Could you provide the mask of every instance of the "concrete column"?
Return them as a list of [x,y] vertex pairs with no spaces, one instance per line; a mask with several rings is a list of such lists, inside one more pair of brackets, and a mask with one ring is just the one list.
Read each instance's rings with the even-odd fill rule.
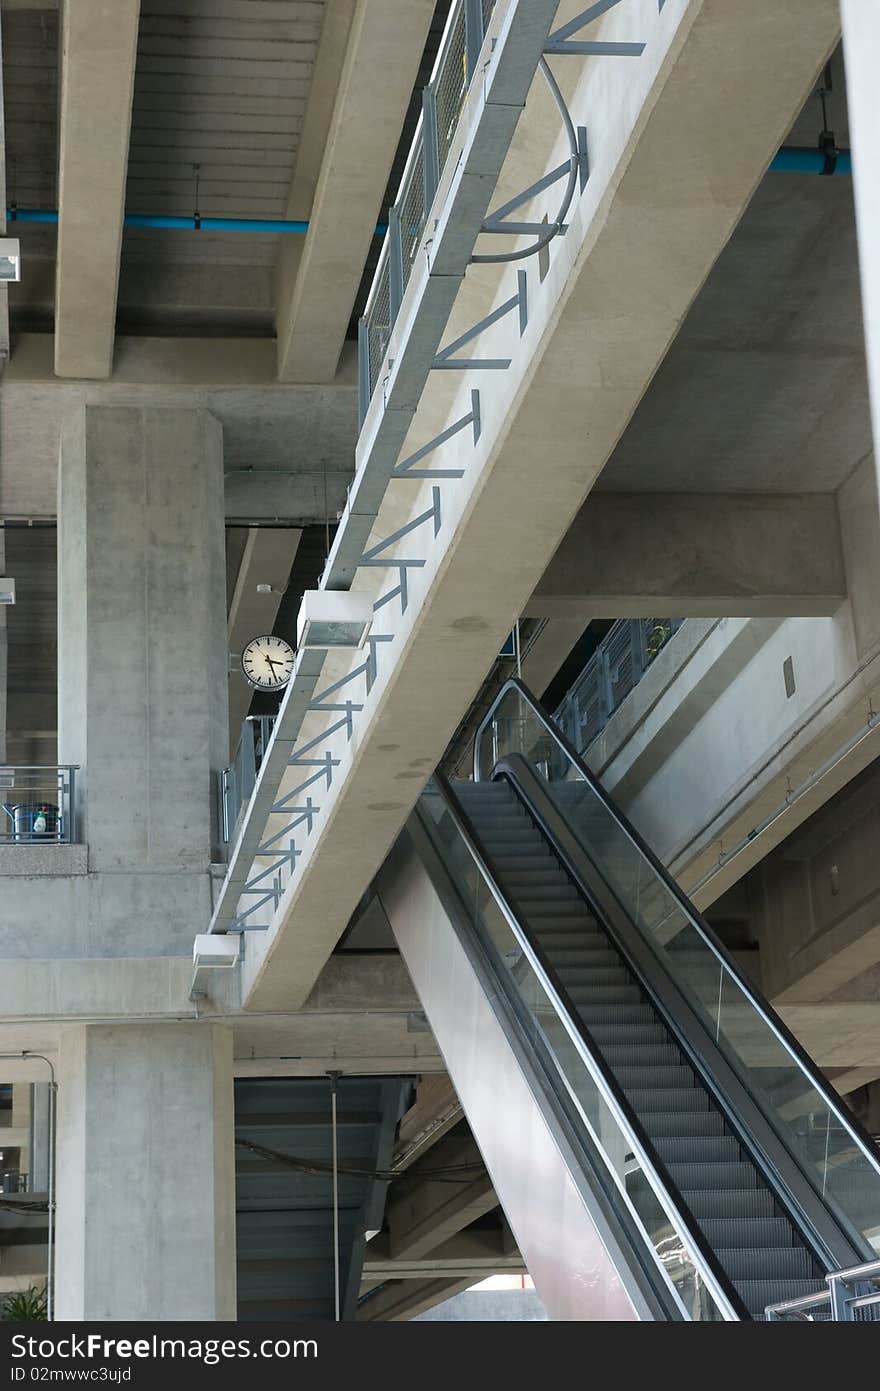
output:
[[227,761],[227,701],[222,433],[219,423],[204,410],[85,407],[76,410],[62,434],[59,475],[59,761],[82,765],[80,838],[89,842],[89,872],[126,870],[150,875],[207,869],[215,837],[212,774]]
[[880,456],[880,302],[880,183],[877,178],[877,151],[880,144],[880,90],[877,83],[877,73],[880,62],[880,8],[863,0],[841,0],[850,135],[853,154],[853,171],[860,262],[863,314],[876,456]]
[[148,1025],[76,1025],[63,1029],[59,1062],[56,1317],[61,1320],[232,1320],[236,1317],[233,1056],[231,1030],[213,1024],[177,1023]]

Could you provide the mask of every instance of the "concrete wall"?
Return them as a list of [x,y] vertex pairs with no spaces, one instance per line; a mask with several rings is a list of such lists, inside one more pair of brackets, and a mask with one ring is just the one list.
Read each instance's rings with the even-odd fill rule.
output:
[[[880,704],[880,531],[872,460],[866,460],[838,494],[849,597],[832,618],[690,620],[674,637],[589,750],[589,761],[650,842],[689,888],[711,874],[696,899],[705,906],[717,897],[880,752],[870,721]],[[866,737],[803,796],[792,799],[792,794],[862,731]],[[761,823],[788,799],[791,805],[764,830]],[[719,862],[757,829],[758,833],[719,869]],[[794,692],[787,692],[784,667],[789,660]]]

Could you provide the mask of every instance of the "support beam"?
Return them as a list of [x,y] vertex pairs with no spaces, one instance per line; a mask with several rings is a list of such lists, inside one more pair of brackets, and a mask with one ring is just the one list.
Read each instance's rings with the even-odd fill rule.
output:
[[505,1231],[475,1231],[462,1231],[422,1257],[391,1257],[387,1239],[382,1235],[375,1237],[368,1245],[363,1270],[364,1281],[375,1285],[381,1281],[397,1279],[408,1280],[444,1276],[448,1278],[469,1276],[473,1283],[498,1273],[527,1274],[522,1255],[510,1242]]
[[[445,1074],[423,1077],[418,1084],[415,1103],[401,1120],[394,1156],[394,1168],[402,1172],[414,1163],[444,1136],[462,1118],[463,1112],[450,1078]],[[326,974],[326,967],[320,979]]]
[[[230,600],[227,627],[228,650],[232,658],[239,657],[247,643],[257,635],[271,633],[303,531],[297,528],[250,527],[248,533],[235,586]],[[238,663],[229,673],[229,718],[230,754],[234,755],[241,732],[241,725],[250,707],[253,692]],[[270,593],[258,593],[257,585],[269,585]]]
[[328,382],[334,378],[368,251],[370,246],[434,10],[433,0],[410,0],[402,7],[397,0],[359,0],[351,25],[345,59],[296,279],[277,308],[278,374],[282,381]]
[[140,0],[77,0],[62,8],[60,103],[59,212],[56,274],[55,371],[58,376],[103,379],[111,376],[132,103],[140,6]]
[[522,680],[539,698],[543,695],[570,654],[574,646],[583,635],[588,621],[579,616],[571,617],[553,617],[543,621],[522,657]]
[[443,1167],[473,1166],[479,1173],[476,1177],[458,1184],[427,1178],[416,1184],[419,1168],[413,1167],[400,1194],[392,1191],[387,1209],[388,1253],[392,1259],[416,1259],[435,1249],[448,1239],[456,1235],[478,1218],[498,1206],[498,1200],[476,1144],[470,1137],[446,1138],[432,1149],[426,1165],[432,1169]]
[[454,1279],[443,1278],[391,1282],[362,1303],[358,1312],[359,1321],[407,1321],[469,1288],[473,1282],[470,1276]]
[[527,606],[527,615],[588,622],[592,618],[636,617],[669,614],[679,617],[750,617],[823,616],[833,614],[846,597],[847,589],[837,503],[833,496],[618,494],[594,492],[587,500],[555,554]]

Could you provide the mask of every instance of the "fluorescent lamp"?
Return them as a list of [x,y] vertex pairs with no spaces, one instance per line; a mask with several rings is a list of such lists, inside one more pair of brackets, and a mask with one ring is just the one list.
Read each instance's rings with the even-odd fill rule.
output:
[[348,591],[312,590],[304,594],[297,621],[297,646],[301,649],[358,648],[363,647],[369,632],[373,615],[372,601],[366,594]]
[[193,947],[193,963],[196,970],[203,968],[233,968],[239,959],[239,935],[205,933],[196,935]]
[[20,281],[21,258],[20,253],[20,243],[18,239],[10,238],[0,238],[0,281]]
[[15,580],[11,578],[0,578],[0,605],[11,605],[15,604],[16,596]]

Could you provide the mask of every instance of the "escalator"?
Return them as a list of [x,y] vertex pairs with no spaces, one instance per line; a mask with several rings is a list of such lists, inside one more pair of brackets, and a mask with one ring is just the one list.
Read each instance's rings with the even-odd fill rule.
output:
[[767,1305],[822,1290],[828,1272],[875,1258],[880,1247],[880,1166],[876,1150],[796,1043],[520,682],[507,683],[476,736],[473,782],[432,781],[377,881],[383,904],[514,1232],[552,1318],[762,1319]]

